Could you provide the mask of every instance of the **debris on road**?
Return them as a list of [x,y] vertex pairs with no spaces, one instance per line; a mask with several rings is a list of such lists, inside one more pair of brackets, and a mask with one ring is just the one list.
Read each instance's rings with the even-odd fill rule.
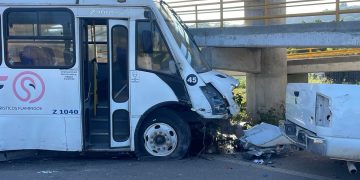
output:
[[42,171],[36,172],[39,174],[50,174],[60,172],[58,171],[44,170],[46,171]]
[[251,159],[263,157],[270,159],[272,154],[278,154],[283,153],[287,146],[292,144],[290,140],[285,136],[284,136],[279,127],[275,126],[266,123],[262,123],[257,125],[250,129],[244,131],[244,136],[239,139],[239,143],[242,148],[246,152],[242,155],[247,159]]
[[285,136],[284,136],[279,127],[265,123],[260,123],[262,124],[257,125],[252,128],[248,130],[245,130],[244,136],[239,140],[244,143],[245,147],[252,146],[256,146],[262,148],[274,147],[280,145],[292,144],[291,143],[291,141]]
[[264,163],[264,160],[262,159],[256,159],[252,161],[257,164],[261,164],[260,165]]

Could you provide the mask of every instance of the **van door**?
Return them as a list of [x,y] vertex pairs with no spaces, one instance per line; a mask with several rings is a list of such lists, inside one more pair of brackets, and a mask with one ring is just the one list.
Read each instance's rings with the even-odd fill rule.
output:
[[129,35],[128,26],[129,22],[125,20],[109,20],[108,25],[109,36],[108,40],[109,54],[109,72],[110,86],[109,90],[110,98],[110,144],[112,148],[117,147],[130,147],[130,131],[129,98],[129,80],[128,76],[129,72],[129,65],[128,61],[129,57],[129,52],[131,49],[129,46]]

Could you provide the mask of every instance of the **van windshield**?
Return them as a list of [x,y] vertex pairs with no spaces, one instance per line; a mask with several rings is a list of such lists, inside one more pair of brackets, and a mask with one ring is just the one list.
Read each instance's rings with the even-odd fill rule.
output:
[[160,11],[162,14],[168,26],[184,56],[194,69],[197,73],[201,73],[210,71],[211,69],[209,65],[202,59],[200,51],[198,47],[192,38],[191,35],[188,34],[186,25],[182,22],[180,18],[165,2],[161,1],[160,6]]

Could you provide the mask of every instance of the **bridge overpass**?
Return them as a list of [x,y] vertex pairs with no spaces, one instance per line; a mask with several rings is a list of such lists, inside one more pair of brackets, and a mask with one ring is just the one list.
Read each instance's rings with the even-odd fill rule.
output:
[[[286,48],[328,47],[341,48],[360,48],[360,20],[355,18],[348,18],[360,14],[360,2],[353,0],[225,0],[199,0],[195,1],[185,0],[171,0],[170,4],[190,27],[190,31],[198,44],[202,47],[204,56],[215,69],[246,73],[247,79],[247,110],[254,115],[274,109],[281,111],[285,98],[285,89],[288,81],[306,81],[307,73],[318,72],[360,71],[360,56],[356,54],[341,56],[316,57],[302,58],[288,61]],[[297,18],[312,18],[311,22],[293,22]],[[321,8],[326,6],[326,10]]]
[[299,24],[289,24],[266,26],[229,27],[225,28],[195,28],[190,30],[199,46],[206,47],[248,47],[252,48],[255,47],[259,48],[268,47],[360,47],[360,21],[351,21],[349,22],[331,22],[321,23]]
[[[360,47],[360,21],[353,21],[349,22],[335,22],[323,23],[301,24],[262,26],[239,27],[223,28],[209,28],[189,29],[199,46],[205,47],[206,57],[215,68],[226,70],[254,73],[258,73],[261,71],[260,62],[261,58],[256,48],[271,47],[289,47],[293,48],[314,47],[318,47],[353,48]],[[301,58],[297,60],[288,60],[288,74],[293,74],[319,72],[360,71],[360,61],[359,56],[347,56],[345,53],[343,57],[333,57],[329,52],[328,56],[324,56],[315,58]],[[351,50],[360,54],[359,50],[355,49]],[[234,53],[228,52],[234,50]],[[237,48],[244,48],[240,50]]]

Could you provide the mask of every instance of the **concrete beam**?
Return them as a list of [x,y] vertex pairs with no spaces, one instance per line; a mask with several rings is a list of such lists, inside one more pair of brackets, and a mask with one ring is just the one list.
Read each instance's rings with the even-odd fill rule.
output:
[[355,21],[353,22],[341,22],[299,24],[283,25],[262,26],[240,27],[218,28],[206,28],[192,29],[190,30],[199,46],[209,47],[360,47],[360,21]]
[[288,83],[308,83],[308,73],[303,73],[305,74],[288,74],[287,79],[288,79]]
[[230,71],[218,69],[217,70],[231,76],[246,76],[246,73],[237,71]]
[[360,71],[360,56],[347,56],[345,57],[335,57],[325,58],[313,59],[293,60],[289,60],[287,64],[288,68],[288,74],[314,73],[317,72],[333,72],[354,71]]
[[260,62],[261,56],[261,49],[253,48],[218,48],[210,47],[208,48],[203,48],[202,53],[204,57],[214,69],[219,69],[229,71],[235,71],[251,73],[257,73],[261,71],[261,66]]

